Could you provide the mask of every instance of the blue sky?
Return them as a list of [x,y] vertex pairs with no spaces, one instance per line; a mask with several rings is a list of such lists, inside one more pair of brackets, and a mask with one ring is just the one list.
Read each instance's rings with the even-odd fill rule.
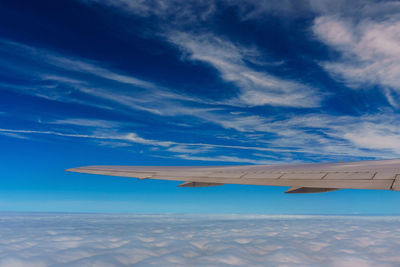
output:
[[400,195],[395,192],[345,190],[324,194],[291,196],[283,194],[284,188],[227,185],[213,188],[189,189],[175,188],[178,183],[64,173],[67,168],[88,165],[215,165],[348,161],[352,160],[398,158],[400,153],[399,100],[400,68],[400,3],[387,1],[312,1],[308,3],[287,1],[176,1],[172,0],[136,1],[121,0],[107,1],[88,0],[62,1],[3,1],[0,5],[0,192],[0,210],[146,212],[276,213],[397,214]]

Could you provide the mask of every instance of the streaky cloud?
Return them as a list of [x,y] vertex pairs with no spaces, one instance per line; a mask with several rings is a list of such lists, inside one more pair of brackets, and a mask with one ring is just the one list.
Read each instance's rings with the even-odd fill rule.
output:
[[338,14],[322,14],[315,19],[312,28],[315,35],[323,42],[331,48],[339,52],[341,56],[338,60],[328,61],[321,62],[322,67],[336,79],[343,82],[348,86],[355,89],[370,89],[377,85],[386,98],[389,104],[398,109],[398,101],[400,94],[399,86],[400,82],[400,16],[393,10],[399,10],[400,6],[394,2],[373,2],[368,5],[362,7],[359,14],[352,16],[346,16]]
[[212,66],[218,70],[223,80],[235,83],[240,90],[237,99],[224,100],[224,104],[251,106],[270,105],[277,106],[300,107],[316,107],[320,106],[322,93],[315,89],[302,83],[283,79],[264,72],[255,71],[246,64],[245,61],[250,61],[260,53],[256,50],[248,49],[211,34],[192,34],[173,31],[167,34],[167,39],[178,47],[190,60],[203,62]]
[[69,125],[80,126],[88,127],[109,128],[118,128],[120,125],[117,123],[103,120],[95,119],[75,118],[70,118],[66,119],[60,119],[52,121],[47,122],[48,124],[65,125]]

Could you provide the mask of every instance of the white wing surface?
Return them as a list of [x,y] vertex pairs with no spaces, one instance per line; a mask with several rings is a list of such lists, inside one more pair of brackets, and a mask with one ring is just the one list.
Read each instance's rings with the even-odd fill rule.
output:
[[153,179],[179,181],[183,181],[182,187],[192,187],[211,186],[227,184],[265,185],[272,186],[291,186],[287,193],[307,193],[326,192],[345,188],[354,189],[363,189],[400,190],[400,159],[394,160],[380,160],[339,163],[322,163],[287,165],[260,165],[238,166],[206,167],[165,167],[143,166],[92,166],[72,168],[66,171],[74,172],[138,178],[141,179]]

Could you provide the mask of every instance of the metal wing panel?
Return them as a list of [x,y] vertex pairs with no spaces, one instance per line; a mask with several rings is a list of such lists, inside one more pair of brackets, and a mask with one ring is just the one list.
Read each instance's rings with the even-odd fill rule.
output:
[[332,173],[328,173],[324,179],[331,180],[331,179],[334,180],[350,179],[363,180],[369,180],[373,178],[376,173],[377,172],[330,172]]
[[315,188],[338,188],[400,190],[400,180],[397,178],[400,173],[400,160],[387,160],[385,161],[370,161],[347,163],[319,164],[277,165],[263,165],[214,167],[159,167],[137,166],[90,166],[70,169],[66,171],[128,177],[133,177],[142,179],[146,178],[215,184],[236,184],[259,185],[283,186]]
[[157,172],[149,170],[147,171],[141,171],[129,168],[125,166],[90,166],[86,167],[82,167],[67,169],[66,171],[70,172],[85,173],[92,174],[105,175],[112,176],[129,177],[142,179],[146,178],[150,178],[154,176]]
[[242,178],[243,179],[277,179],[283,176],[285,174],[281,172],[246,172]]
[[308,180],[320,180],[325,176],[328,174],[325,172],[294,172],[292,173],[288,172],[290,173],[286,173],[280,178],[283,179]]

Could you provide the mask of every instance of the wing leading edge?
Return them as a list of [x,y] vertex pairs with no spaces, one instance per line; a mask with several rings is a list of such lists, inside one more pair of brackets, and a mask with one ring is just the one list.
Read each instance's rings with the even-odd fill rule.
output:
[[332,191],[345,188],[352,189],[361,189],[400,190],[400,159],[395,160],[386,160],[366,161],[339,163],[323,163],[288,165],[261,165],[239,166],[209,167],[162,167],[140,166],[92,166],[73,168],[66,170],[72,172],[128,177],[143,179],[153,179],[177,181],[183,181],[182,187],[196,187],[213,186],[225,184],[238,184],[257,185],[280,186],[291,186],[287,193],[312,193]]

